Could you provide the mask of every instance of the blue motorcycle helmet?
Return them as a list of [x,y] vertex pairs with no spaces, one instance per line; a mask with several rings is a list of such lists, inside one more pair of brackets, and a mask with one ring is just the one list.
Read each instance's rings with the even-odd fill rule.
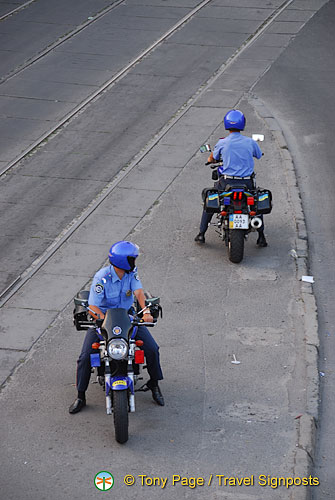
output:
[[242,131],[244,130],[246,124],[246,120],[244,114],[239,110],[237,110],[233,109],[226,113],[225,117],[224,118],[224,125],[226,130],[234,129]]
[[109,252],[109,260],[112,265],[118,268],[124,270],[127,274],[135,269],[135,261],[139,254],[139,247],[135,244],[128,241],[120,241],[112,245]]

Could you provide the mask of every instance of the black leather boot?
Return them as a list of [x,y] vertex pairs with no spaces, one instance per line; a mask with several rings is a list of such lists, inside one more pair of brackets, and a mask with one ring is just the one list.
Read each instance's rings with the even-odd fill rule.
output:
[[268,245],[263,231],[258,233],[260,234],[259,235],[256,244],[260,247],[267,247],[267,245]]
[[78,413],[80,411],[86,406],[86,399],[76,398],[76,399],[73,403],[69,408],[69,413],[72,414]]
[[161,392],[157,381],[149,380],[147,384],[147,387],[152,391],[152,395],[153,399],[159,406],[163,406],[165,405],[164,398]]
[[201,232],[195,237],[194,241],[198,242],[199,243],[204,244],[205,242],[205,237],[204,233],[201,233]]

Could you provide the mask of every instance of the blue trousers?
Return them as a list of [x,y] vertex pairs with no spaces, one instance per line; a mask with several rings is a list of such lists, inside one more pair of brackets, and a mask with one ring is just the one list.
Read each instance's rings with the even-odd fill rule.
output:
[[[92,343],[100,341],[94,328],[90,328],[86,334],[83,345],[82,350],[77,362],[77,390],[80,392],[85,392],[88,386],[91,374],[90,354],[98,352],[92,349]],[[146,327],[139,325],[136,336],[136,340],[142,340],[144,353],[146,358],[147,368],[150,378],[157,381],[163,379],[163,376],[160,364],[159,353],[159,347]]]
[[[221,178],[218,182],[215,183],[215,188],[219,188],[223,192],[228,184],[233,187],[237,187],[242,184],[246,185],[248,189],[254,189],[254,184],[252,179],[246,179],[242,180],[236,179],[225,179]],[[214,214],[212,213],[208,213],[204,210],[202,214],[200,225],[200,233],[204,233],[207,231],[209,223],[210,223],[212,218]],[[256,230],[260,233],[264,232],[264,223],[263,216],[260,216],[263,222],[263,224],[260,229]]]

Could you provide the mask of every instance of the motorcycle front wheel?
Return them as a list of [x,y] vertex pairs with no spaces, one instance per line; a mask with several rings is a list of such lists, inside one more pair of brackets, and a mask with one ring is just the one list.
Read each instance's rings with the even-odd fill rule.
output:
[[113,413],[114,417],[115,437],[116,441],[121,444],[125,443],[128,439],[128,390],[122,390],[120,391],[113,391]]
[[234,229],[230,231],[229,237],[228,248],[228,252],[229,260],[234,263],[238,263],[242,261],[244,253],[244,231],[240,229]]

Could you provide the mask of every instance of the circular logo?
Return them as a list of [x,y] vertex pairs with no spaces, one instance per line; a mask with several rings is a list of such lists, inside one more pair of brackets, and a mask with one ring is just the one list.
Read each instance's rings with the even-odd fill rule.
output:
[[114,481],[112,474],[106,471],[102,471],[97,473],[94,479],[94,484],[96,488],[102,491],[107,491],[111,489],[113,487]]
[[113,333],[116,335],[120,335],[122,332],[122,331],[121,327],[117,326],[116,325],[113,329]]
[[99,294],[103,292],[104,288],[104,286],[102,284],[98,283],[96,284],[94,289],[97,294]]

